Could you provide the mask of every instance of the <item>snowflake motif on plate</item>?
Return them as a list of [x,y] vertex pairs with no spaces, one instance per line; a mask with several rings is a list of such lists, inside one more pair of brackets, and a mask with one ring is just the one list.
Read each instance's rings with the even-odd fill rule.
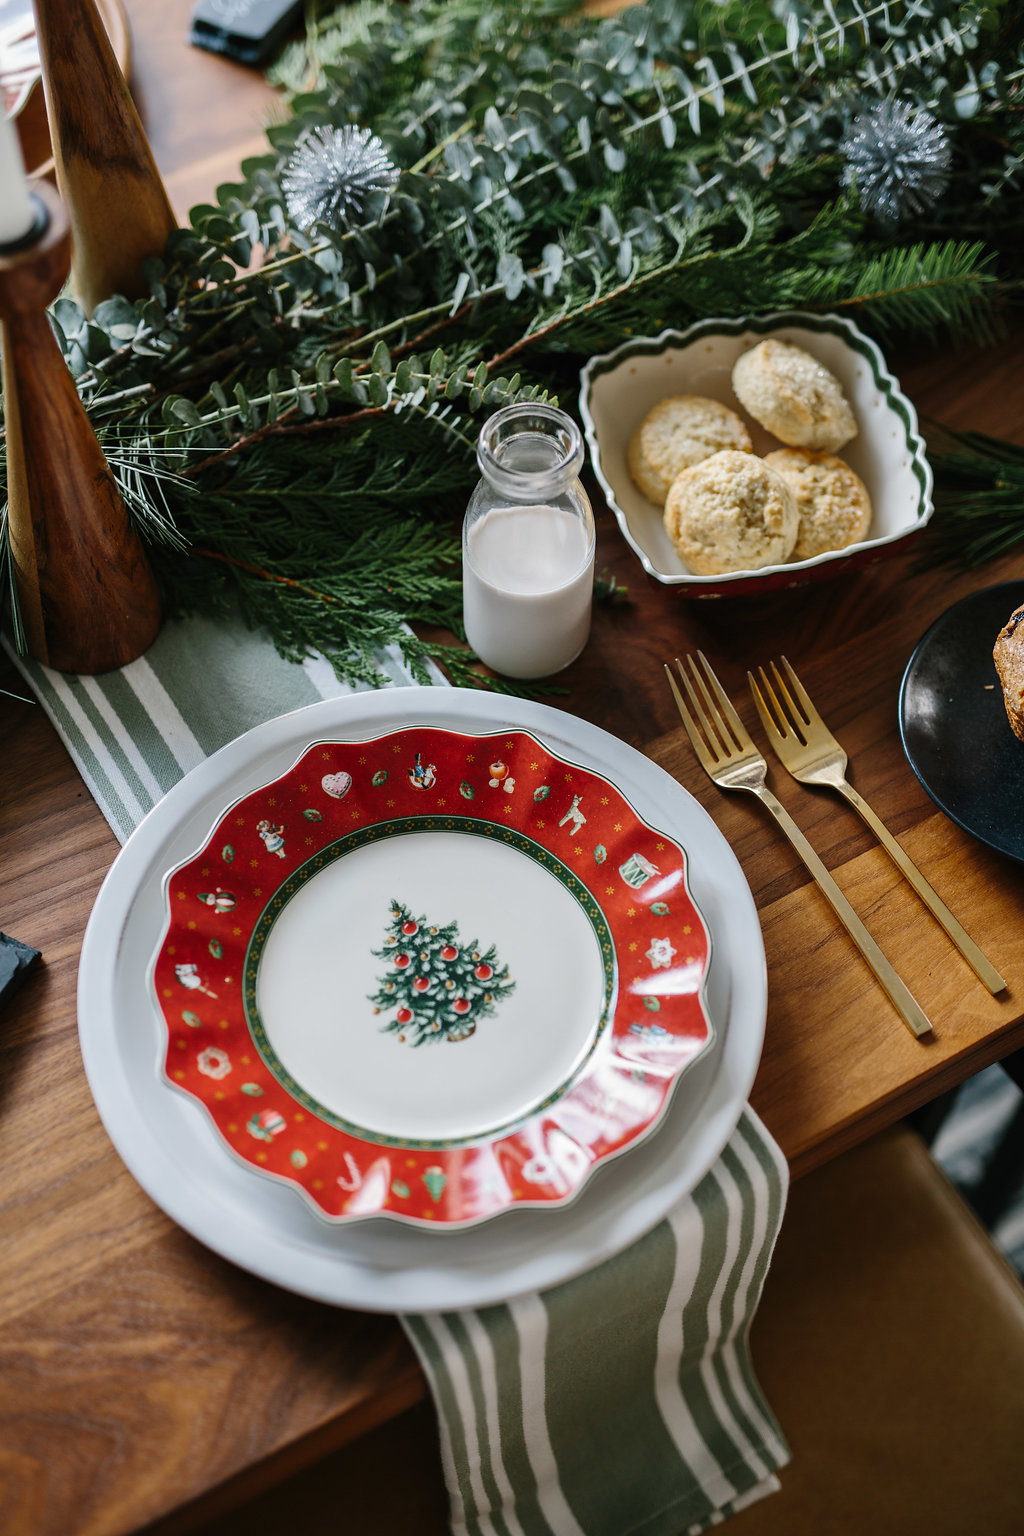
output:
[[672,945],[670,938],[653,938],[650,947],[646,953],[646,958],[650,961],[652,969],[669,968],[677,951]]

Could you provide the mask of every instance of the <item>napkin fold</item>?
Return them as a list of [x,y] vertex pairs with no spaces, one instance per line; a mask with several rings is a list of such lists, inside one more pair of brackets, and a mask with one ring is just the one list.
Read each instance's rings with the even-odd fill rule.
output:
[[747,1109],[717,1164],[659,1225],[624,1252],[560,1286],[485,1309],[402,1318],[434,1391],[455,1536],[676,1536],[702,1531],[779,1486],[773,1472],[788,1459],[785,1443],[752,1371],[747,1337],[781,1219],[787,1186],[786,1161],[753,1112]]
[[[779,1486],[775,1471],[789,1459],[784,1439],[758,1385],[749,1356],[748,1335],[783,1214],[788,1183],[785,1159],[749,1106],[715,1166],[663,1221],[633,1246],[567,1283],[495,1307],[401,1317],[433,1391],[455,1536],[693,1536]],[[195,617],[167,623],[149,652],[121,670],[93,678],[59,674],[25,658],[11,657],[47,712],[117,837],[123,842],[168,789],[204,758],[254,725],[316,701],[352,693],[322,657],[299,664],[283,661],[265,635]],[[396,649],[378,657],[384,676],[401,686],[413,683]]]

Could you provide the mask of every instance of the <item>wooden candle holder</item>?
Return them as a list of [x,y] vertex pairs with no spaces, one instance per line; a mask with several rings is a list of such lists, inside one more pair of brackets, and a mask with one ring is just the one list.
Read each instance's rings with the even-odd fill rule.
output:
[[72,286],[86,313],[115,293],[134,299],[148,294],[141,267],[147,257],[162,255],[176,221],[147,138],[95,0],[34,0],[43,81],[58,187],[69,212],[72,234]]
[[35,230],[15,247],[0,247],[0,316],[7,465],[8,524],[20,609],[30,655],[57,670],[93,674],[117,668],[136,658],[153,642],[161,624],[161,605],[153,575],[45,313],[65,283],[70,265],[70,223],[59,195],[43,181],[32,190],[40,213]]

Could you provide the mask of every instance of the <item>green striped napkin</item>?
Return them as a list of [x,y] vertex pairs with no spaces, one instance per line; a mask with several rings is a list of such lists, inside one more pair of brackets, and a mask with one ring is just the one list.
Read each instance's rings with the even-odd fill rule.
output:
[[783,1213],[787,1181],[785,1159],[749,1108],[715,1167],[663,1222],[626,1251],[558,1287],[483,1310],[403,1318],[433,1388],[455,1536],[680,1536],[704,1530],[779,1486],[773,1472],[789,1458],[784,1441],[753,1374],[746,1340]]
[[[758,1387],[749,1358],[748,1333],[784,1210],[788,1170],[778,1149],[749,1107],[717,1164],[669,1216],[633,1247],[559,1287],[479,1310],[406,1316],[402,1320],[431,1384],[438,1413],[454,1536],[676,1536],[703,1531],[779,1485],[774,1473],[789,1457],[781,1433]],[[30,661],[14,658],[56,726],[84,779],[120,840],[125,840],[150,807],[191,768],[249,727],[306,704],[350,692],[321,657],[299,665],[283,661],[266,639],[239,627],[194,618],[167,624],[147,654],[120,671],[93,678],[57,674]],[[397,652],[379,657],[383,671],[397,683],[412,683]]]

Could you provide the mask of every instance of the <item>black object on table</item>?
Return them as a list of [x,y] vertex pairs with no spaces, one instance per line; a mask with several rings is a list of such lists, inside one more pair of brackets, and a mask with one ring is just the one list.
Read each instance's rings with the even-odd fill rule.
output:
[[265,63],[302,16],[305,0],[198,0],[192,14],[190,41],[194,45],[226,56],[240,63],[255,66]]
[[32,968],[41,958],[39,951],[0,931],[0,1007],[7,1003],[24,981]]
[[1015,860],[1024,862],[1024,743],[1015,736],[1008,722],[1003,694],[992,656],[995,639],[1015,608],[1024,603],[1024,580],[1015,580],[980,589],[952,606],[932,625],[915,648],[904,673],[899,702],[901,739],[911,768],[939,808],[979,841]]

